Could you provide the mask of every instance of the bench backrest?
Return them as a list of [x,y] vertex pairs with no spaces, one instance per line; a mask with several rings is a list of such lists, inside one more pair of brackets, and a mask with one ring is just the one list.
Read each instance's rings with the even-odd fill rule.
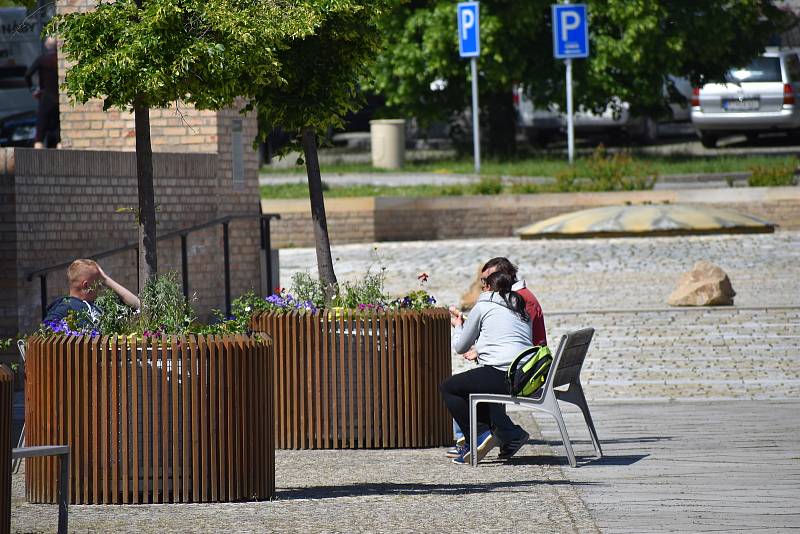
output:
[[575,331],[562,336],[554,361],[555,374],[553,378],[552,385],[554,387],[562,386],[577,381],[591,341],[594,333],[594,328],[587,328]]

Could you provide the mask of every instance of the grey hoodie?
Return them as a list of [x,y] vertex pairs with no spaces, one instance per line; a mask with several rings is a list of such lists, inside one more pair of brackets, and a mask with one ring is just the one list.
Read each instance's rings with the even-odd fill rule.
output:
[[478,363],[495,367],[505,372],[513,360],[519,353],[532,345],[530,321],[523,321],[518,314],[509,308],[501,296],[494,292],[482,292],[464,324],[454,328],[451,343],[453,350],[458,353],[466,353],[474,343],[478,355]]

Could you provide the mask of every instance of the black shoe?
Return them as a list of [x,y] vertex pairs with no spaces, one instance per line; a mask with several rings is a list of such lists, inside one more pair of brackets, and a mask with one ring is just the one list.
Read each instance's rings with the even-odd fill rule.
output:
[[515,455],[527,442],[530,437],[529,433],[523,430],[523,432],[521,436],[501,446],[498,456],[499,459],[509,459]]

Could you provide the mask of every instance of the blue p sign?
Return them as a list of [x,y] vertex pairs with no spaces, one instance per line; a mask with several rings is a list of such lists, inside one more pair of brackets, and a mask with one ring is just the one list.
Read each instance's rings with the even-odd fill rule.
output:
[[480,55],[479,24],[479,2],[462,2],[457,5],[458,28],[459,40],[460,57],[476,57]]
[[587,8],[582,4],[567,4],[565,5],[552,5],[552,10],[554,57],[559,59],[570,58],[588,58],[589,52]]

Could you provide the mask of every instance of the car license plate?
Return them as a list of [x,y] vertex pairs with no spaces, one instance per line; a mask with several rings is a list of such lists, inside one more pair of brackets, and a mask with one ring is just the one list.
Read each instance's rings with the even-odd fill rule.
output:
[[743,99],[733,99],[724,101],[723,106],[726,111],[749,111],[758,110],[760,106],[760,102],[758,98],[745,98]]

